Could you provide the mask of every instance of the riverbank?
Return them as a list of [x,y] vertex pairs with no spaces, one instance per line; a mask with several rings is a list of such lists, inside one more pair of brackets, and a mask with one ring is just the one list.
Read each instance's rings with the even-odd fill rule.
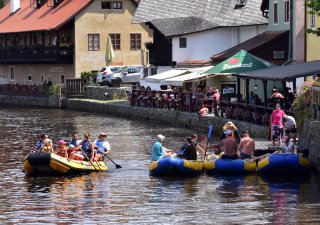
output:
[[[130,119],[135,119],[145,121],[151,121],[154,123],[165,123],[183,127],[190,129],[200,130],[206,132],[207,132],[209,125],[213,125],[214,129],[213,135],[221,135],[222,131],[221,129],[228,120],[221,117],[216,117],[211,114],[207,116],[200,117],[195,113],[182,112],[173,110],[159,109],[131,106],[128,101],[124,100],[105,101],[88,99],[67,99],[66,105],[66,109],[99,113],[103,113],[111,115],[118,116]],[[252,137],[267,139],[268,127],[258,125],[241,121],[234,121],[240,132],[248,129]]]

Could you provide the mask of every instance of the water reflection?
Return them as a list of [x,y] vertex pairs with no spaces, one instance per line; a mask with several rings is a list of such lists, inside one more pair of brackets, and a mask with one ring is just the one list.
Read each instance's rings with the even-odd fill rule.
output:
[[[165,146],[176,149],[180,147],[182,140],[192,131],[155,124],[145,124],[141,122],[85,113],[68,111],[31,109],[14,109],[6,108],[0,111],[0,132],[3,136],[0,141],[0,219],[3,224],[126,224],[265,224],[302,224],[306,222],[316,224],[320,222],[320,198],[318,194],[320,190],[320,180],[318,176],[312,175],[301,180],[279,180],[269,179],[255,175],[236,177],[214,177],[203,175],[198,177],[181,179],[169,178],[153,178],[148,175],[148,166],[150,151],[156,134],[161,133],[167,136]],[[39,133],[48,133],[54,141],[63,138],[68,139],[71,133],[76,130],[81,134],[87,130],[95,136],[101,131],[107,132],[109,141],[113,150],[112,158],[124,168],[118,170],[109,161],[108,166],[110,170],[108,173],[94,173],[76,176],[44,177],[28,177],[22,172],[21,161],[33,145]],[[206,133],[198,134],[205,137]]]

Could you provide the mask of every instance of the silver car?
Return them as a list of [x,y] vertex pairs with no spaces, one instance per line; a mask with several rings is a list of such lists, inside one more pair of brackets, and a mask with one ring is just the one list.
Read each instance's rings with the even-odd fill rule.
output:
[[102,68],[98,73],[96,79],[96,83],[101,84],[99,85],[103,85],[103,80],[105,77],[110,75],[116,72],[118,72],[124,69],[124,67],[122,66],[104,66],[106,67],[102,67]]
[[132,84],[139,83],[143,70],[141,66],[128,66],[118,72],[113,73],[105,77],[102,82],[107,85],[112,85],[112,80],[119,80],[122,85],[122,83],[125,84],[130,83]]

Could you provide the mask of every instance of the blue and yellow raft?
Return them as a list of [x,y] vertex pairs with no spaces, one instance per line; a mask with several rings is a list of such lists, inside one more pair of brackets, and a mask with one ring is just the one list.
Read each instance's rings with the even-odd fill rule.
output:
[[278,174],[289,173],[293,174],[300,173],[298,174],[309,172],[311,167],[310,161],[308,159],[298,155],[294,154],[270,154],[270,155],[263,159],[258,162],[257,169],[258,172],[267,174],[268,173]]
[[244,159],[246,160],[237,159],[233,160],[229,159],[222,159],[216,158],[218,159],[206,160],[204,163],[204,170],[205,168],[207,174],[209,175],[222,174],[229,174],[233,175],[242,174],[247,174],[252,173],[256,171],[256,162],[252,159]]
[[24,158],[23,165],[23,169],[27,174],[32,175],[60,175],[73,174],[97,171],[106,171],[108,166],[102,161],[97,162],[93,162],[74,160],[70,160],[66,158],[60,156],[53,153],[31,153]]
[[155,176],[196,176],[201,174],[203,170],[204,166],[204,165],[203,161],[189,160],[173,157],[166,157],[168,158],[163,158],[157,161],[154,161],[150,163],[149,167],[149,171],[150,175]]

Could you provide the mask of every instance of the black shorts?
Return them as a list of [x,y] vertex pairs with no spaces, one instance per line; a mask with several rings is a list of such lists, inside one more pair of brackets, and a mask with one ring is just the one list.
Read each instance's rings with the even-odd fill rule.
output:
[[296,134],[297,133],[297,129],[295,128],[290,128],[292,129],[287,129],[286,132],[287,135],[292,134]]
[[221,157],[221,159],[230,159],[235,160],[233,159],[238,159],[238,156],[236,155],[230,155],[232,156],[228,155],[224,155],[224,153]]
[[241,152],[240,155],[240,159],[244,159],[251,158],[251,155],[244,153]]
[[282,127],[276,125],[272,125],[272,136],[273,140],[277,139],[280,135],[281,137],[283,132],[283,128],[280,128]]

